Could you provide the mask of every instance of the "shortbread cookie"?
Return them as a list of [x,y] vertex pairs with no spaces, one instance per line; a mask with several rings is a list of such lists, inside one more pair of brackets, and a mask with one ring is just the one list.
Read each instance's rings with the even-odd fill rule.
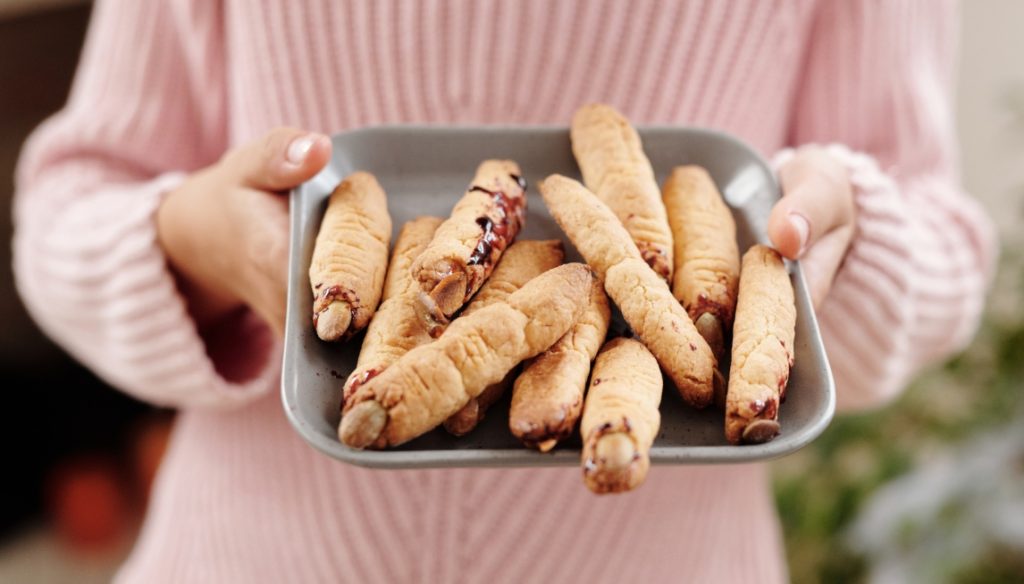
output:
[[525,240],[516,242],[508,248],[495,268],[491,276],[469,303],[460,315],[460,318],[472,315],[476,311],[500,301],[507,301],[508,297],[534,278],[562,264],[565,253],[563,243],[555,238],[550,240]]
[[639,135],[624,116],[610,106],[602,104],[592,104],[581,107],[574,115],[571,126],[572,148],[587,187],[609,206],[629,233],[644,259],[656,273],[667,281],[671,281],[673,268],[672,235],[652,166],[644,152]]
[[526,364],[523,371],[515,382],[509,416],[509,426],[512,433],[526,445],[546,452],[571,434],[582,411],[584,394],[592,363],[605,338],[610,322],[610,308],[602,284],[595,278],[587,308],[573,327],[553,346]]
[[388,213],[385,192],[372,174],[357,171],[341,182],[331,195],[315,243],[309,273],[313,296],[313,323],[319,338],[328,341],[346,339],[367,326],[380,300],[387,266],[392,224]]
[[726,402],[725,432],[727,440],[734,444],[767,442],[779,434],[780,427],[777,421],[779,405],[783,398],[793,362],[796,315],[794,294],[789,276],[781,257],[774,249],[756,244],[743,256],[733,336],[732,357]]
[[419,287],[410,275],[409,268],[431,239],[443,219],[435,217],[420,217],[405,224],[399,234],[394,247],[383,289],[383,300],[367,329],[355,368],[349,376],[344,386],[344,399],[348,399],[358,386],[375,376],[411,349],[432,340],[414,309]]
[[595,493],[612,493],[632,490],[644,482],[650,464],[649,453],[660,426],[659,408],[663,386],[662,376],[655,359],[642,343],[631,339],[617,338],[608,342],[597,356],[581,422],[581,435],[583,440],[582,463],[584,482]]
[[411,268],[412,277],[418,282],[421,290],[417,309],[432,336],[438,336],[454,314],[477,292],[490,275],[502,254],[515,238],[524,223],[526,200],[526,184],[515,161],[487,160],[480,165],[470,186],[454,208],[450,217],[439,227],[430,243]]
[[708,342],[719,362],[723,359],[734,315],[739,275],[739,254],[736,241],[736,227],[732,214],[706,170],[698,166],[681,166],[675,168],[664,184],[663,197],[674,239],[675,267],[672,288],[674,296],[682,303],[701,334]]
[[700,335],[685,310],[673,296],[666,282],[654,273],[642,259],[628,234],[609,208],[577,181],[553,174],[542,182],[541,193],[552,215],[587,262],[603,280],[606,292],[619,308],[626,321],[655,357],[674,383],[685,401],[694,407],[703,408],[711,403],[716,362],[709,345]]
[[379,375],[360,387],[346,404],[339,430],[340,441],[355,448],[381,448],[401,444],[436,427],[489,386],[499,381],[519,363],[547,349],[571,328],[587,305],[593,276],[591,270],[581,264],[566,264],[542,274],[508,297],[507,302],[498,302],[453,322],[439,339],[409,352]]
[[488,386],[477,396],[469,400],[466,405],[450,416],[443,422],[443,426],[447,432],[455,436],[464,436],[476,428],[483,419],[488,409],[497,402],[516,378],[517,366],[512,369],[501,381]]
[[[464,318],[485,307],[500,301],[506,301],[509,296],[535,277],[560,265],[564,258],[564,248],[560,240],[545,240],[543,241],[520,241],[513,244],[506,250],[491,276],[462,312],[460,318]],[[444,422],[445,429],[457,436],[465,435],[476,427],[483,418],[488,408],[500,398],[515,378],[515,369],[500,381],[487,388]]]

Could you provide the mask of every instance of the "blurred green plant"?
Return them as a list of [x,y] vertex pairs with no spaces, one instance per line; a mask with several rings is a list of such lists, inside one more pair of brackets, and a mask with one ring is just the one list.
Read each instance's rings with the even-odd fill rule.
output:
[[[805,449],[774,464],[775,494],[785,534],[792,581],[799,583],[824,582],[833,583],[865,581],[882,560],[881,553],[853,544],[849,532],[883,487],[912,472],[919,472],[975,436],[1024,423],[1024,302],[1019,291],[1024,290],[1024,254],[1007,248],[1000,259],[1000,267],[977,337],[966,351],[941,367],[921,375],[897,402],[879,411],[838,417],[820,438]],[[971,542],[972,553],[940,555],[932,570],[948,582],[1024,582],[1024,549],[1009,548],[1002,542]],[[900,522],[894,536],[885,542],[910,559],[922,555],[921,549],[939,544],[938,550],[954,549],[970,527],[972,509],[964,508],[960,500],[953,498],[923,525],[909,517],[893,517]],[[1024,462],[1014,470],[1024,485]],[[922,581],[936,581],[922,575]]]

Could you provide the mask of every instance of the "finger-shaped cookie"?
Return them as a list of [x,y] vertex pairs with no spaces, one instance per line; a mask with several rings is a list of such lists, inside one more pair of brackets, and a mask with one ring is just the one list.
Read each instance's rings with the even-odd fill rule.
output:
[[673,268],[672,234],[652,167],[643,150],[639,135],[622,114],[610,106],[602,104],[590,104],[582,107],[575,113],[571,125],[572,148],[587,187],[608,205],[622,223],[636,244],[643,258],[657,274],[667,281],[671,281]]
[[564,260],[564,245],[560,240],[553,239],[549,240],[525,240],[514,243],[506,250],[490,277],[461,313],[460,318],[467,316],[496,302],[507,301],[508,297],[534,278],[562,264]]
[[655,358],[640,342],[631,339],[617,338],[608,342],[597,356],[581,422],[581,435],[583,440],[582,461],[584,483],[595,493],[614,493],[634,489],[644,481],[650,464],[649,453],[660,426],[659,408],[663,387],[662,376]]
[[526,364],[521,374],[515,381],[509,415],[509,426],[512,433],[526,445],[546,452],[571,434],[579,418],[592,362],[605,338],[610,322],[610,308],[602,284],[595,277],[588,306],[574,326],[553,346]]
[[[506,250],[491,276],[461,314],[462,318],[496,302],[503,301],[533,278],[561,264],[564,258],[564,248],[560,240],[547,240],[543,241],[520,241],[513,244]],[[444,422],[445,429],[457,436],[465,435],[476,427],[483,418],[488,408],[499,399],[510,385],[515,376],[511,371],[505,378],[487,388],[478,396],[473,398],[460,410]]]
[[514,367],[500,382],[489,385],[478,395],[470,399],[467,404],[446,419],[443,424],[446,431],[455,436],[463,436],[475,429],[483,419],[488,409],[499,400],[515,378],[518,367]]
[[675,384],[685,401],[694,407],[701,408],[711,404],[716,361],[708,343],[701,337],[685,310],[673,296],[666,282],[654,273],[642,259],[625,230],[608,207],[578,182],[556,174],[544,180],[540,188],[546,204],[554,218],[587,262],[603,278],[605,290],[618,307],[635,334],[640,338]]
[[437,230],[431,242],[412,266],[410,271],[422,290],[416,307],[432,335],[437,337],[454,314],[477,292],[490,275],[502,254],[521,229],[525,217],[526,185],[516,162],[504,160],[487,160],[480,165],[470,186],[454,208],[451,215]]
[[663,197],[674,239],[675,267],[672,288],[674,296],[683,304],[700,333],[708,342],[719,362],[724,356],[726,341],[733,322],[739,276],[739,255],[737,247],[735,223],[732,214],[706,170],[698,166],[681,166],[675,168],[664,184]]
[[726,402],[725,435],[729,443],[761,443],[773,439],[781,431],[777,420],[779,404],[784,397],[793,360],[796,314],[793,290],[789,276],[781,257],[774,249],[756,244],[743,257],[733,335],[732,357]]
[[378,374],[411,349],[432,340],[415,311],[414,306],[419,289],[409,272],[411,264],[429,242],[442,219],[435,217],[420,217],[405,224],[400,231],[394,247],[383,289],[383,300],[367,329],[355,368],[344,385],[344,399],[348,399],[358,386]]
[[356,172],[341,182],[331,195],[315,242],[309,273],[314,298],[313,309],[313,322],[319,338],[329,341],[345,339],[367,326],[380,300],[387,265],[392,225],[388,212],[385,193],[373,175],[363,172]]
[[508,297],[507,302],[498,302],[454,321],[439,339],[410,351],[380,374],[361,386],[346,404],[339,430],[340,441],[355,448],[380,448],[401,444],[436,427],[490,385],[499,381],[521,361],[539,354],[557,341],[575,322],[586,307],[593,275],[583,264],[566,264],[542,274]]

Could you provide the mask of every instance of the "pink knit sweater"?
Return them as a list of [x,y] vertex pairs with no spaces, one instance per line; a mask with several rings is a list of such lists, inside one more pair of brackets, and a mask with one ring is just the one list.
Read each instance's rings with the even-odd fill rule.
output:
[[37,131],[26,148],[17,179],[15,266],[19,289],[36,320],[63,347],[110,383],[141,399],[182,408],[140,540],[119,578],[125,582],[781,582],[787,576],[764,465],[655,467],[644,487],[629,495],[598,498],[586,492],[576,469],[373,471],[343,465],[311,450],[289,428],[277,397],[280,348],[264,326],[249,318],[234,335],[198,335],[155,239],[154,210],[185,173],[210,164],[227,148],[284,124],[330,133],[383,122],[566,124],[577,106],[593,99],[613,103],[636,122],[703,125],[736,133],[767,155],[808,142],[830,143],[850,168],[859,210],[856,239],[820,316],[843,408],[876,405],[894,396],[914,372],[964,346],[976,326],[994,253],[990,223],[958,186],[950,97],[956,30],[954,6],[932,0],[767,0],[743,4],[716,1],[310,0],[187,0],[156,2],[113,0],[99,2],[68,106]]

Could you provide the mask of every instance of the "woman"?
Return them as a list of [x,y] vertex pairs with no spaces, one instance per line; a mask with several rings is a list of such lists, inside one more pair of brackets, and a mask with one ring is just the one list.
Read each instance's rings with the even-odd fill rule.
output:
[[783,582],[787,575],[764,465],[660,468],[637,493],[596,499],[581,487],[577,469],[374,471],[342,465],[311,450],[288,427],[276,393],[285,294],[287,189],[315,175],[330,157],[329,133],[384,122],[566,124],[577,106],[590,101],[611,102],[635,122],[702,125],[735,133],[778,161],[785,196],[770,215],[770,238],[783,255],[801,259],[811,282],[843,409],[863,408],[892,399],[917,369],[959,350],[975,331],[995,251],[989,222],[958,186],[950,97],[956,21],[952,4],[929,1],[767,1],[746,5],[698,0],[629,2],[381,1],[142,2],[109,0],[99,2],[68,106],[34,134],[19,166],[15,265],[20,292],[40,325],[67,350],[113,385],[139,398],[182,409],[140,539],[118,579],[123,582],[266,581],[440,582],[605,581]]

